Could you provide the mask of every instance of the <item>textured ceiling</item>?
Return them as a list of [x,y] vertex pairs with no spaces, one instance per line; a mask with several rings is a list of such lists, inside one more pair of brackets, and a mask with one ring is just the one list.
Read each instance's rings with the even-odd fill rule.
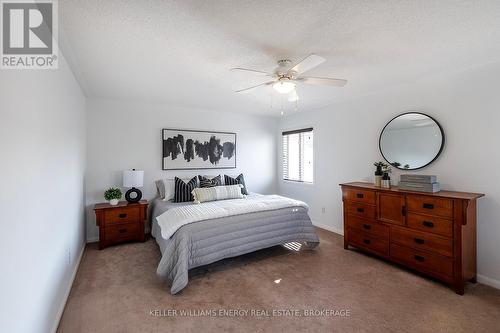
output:
[[299,85],[297,90],[300,97],[299,110],[310,110],[396,85],[408,83],[423,76],[498,61],[500,57],[500,1],[460,0],[370,1],[240,1],[230,0],[190,1],[60,0],[61,24],[66,42],[62,47],[89,97],[140,101],[217,110],[279,115],[279,108],[292,109],[290,103],[281,101],[268,85],[240,95],[232,90],[267,81],[260,76],[230,72],[231,67],[245,67],[273,71],[278,59],[287,58],[296,61],[314,52],[328,60],[307,74],[349,79],[348,85],[343,88]]

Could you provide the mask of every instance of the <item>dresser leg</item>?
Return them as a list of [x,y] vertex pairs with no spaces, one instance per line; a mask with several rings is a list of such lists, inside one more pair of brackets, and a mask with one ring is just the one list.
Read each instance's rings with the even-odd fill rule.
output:
[[344,238],[344,249],[347,250],[348,250],[349,246],[347,241],[345,237]]
[[454,285],[454,289],[456,293],[457,294],[462,296],[463,294],[464,296],[464,283],[462,282]]
[[476,275],[468,281],[470,281],[470,282],[475,284],[476,282],[477,284],[477,276]]

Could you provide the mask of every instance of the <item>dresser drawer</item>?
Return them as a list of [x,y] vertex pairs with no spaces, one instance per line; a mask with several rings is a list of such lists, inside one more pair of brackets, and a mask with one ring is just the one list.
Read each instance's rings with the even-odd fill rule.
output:
[[138,239],[140,235],[140,224],[136,223],[126,223],[122,224],[118,224],[110,225],[105,227],[105,236],[106,240],[110,242],[127,240]]
[[368,205],[360,203],[354,202],[348,202],[347,205],[347,210],[348,214],[352,216],[365,218],[370,219],[374,219],[375,217],[375,206]]
[[407,220],[407,226],[413,229],[438,234],[447,237],[453,237],[453,221],[437,217],[412,213],[408,213]]
[[429,233],[421,232],[405,228],[391,227],[391,242],[393,242],[416,249],[428,251],[450,257],[453,255],[453,240]]
[[126,207],[114,209],[106,210],[104,213],[104,220],[105,224],[111,224],[124,223],[135,222],[139,220],[140,212],[140,206],[135,207]]
[[408,211],[413,212],[426,214],[451,218],[453,217],[453,201],[449,199],[429,197],[427,196],[423,196],[407,195],[407,205]]
[[359,189],[350,189],[350,188],[344,190],[345,196],[346,199],[350,201],[360,202],[363,203],[375,205],[375,200],[376,196],[374,191],[371,191]]
[[372,220],[368,220],[359,218],[352,216],[348,216],[347,221],[348,227],[364,231],[369,234],[386,239],[389,239],[389,227],[387,226]]
[[353,246],[369,250],[385,256],[389,255],[389,241],[386,239],[375,237],[371,234],[352,228],[348,228],[348,240]]
[[408,266],[424,272],[436,273],[450,277],[453,275],[453,263],[451,259],[438,255],[427,253],[407,247],[394,244],[390,244],[390,256],[398,261],[408,265]]

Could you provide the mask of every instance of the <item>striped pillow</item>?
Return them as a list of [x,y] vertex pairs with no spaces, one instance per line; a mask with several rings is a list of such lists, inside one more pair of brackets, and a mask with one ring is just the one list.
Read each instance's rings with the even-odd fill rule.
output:
[[244,197],[241,191],[242,184],[237,185],[223,186],[210,187],[206,188],[197,188],[193,189],[192,193],[195,203],[199,203],[211,201],[230,199],[236,199]]
[[198,183],[197,182],[197,178],[195,175],[190,181],[186,183],[181,179],[177,177],[175,177],[174,184],[175,182],[174,198],[174,202],[176,203],[193,201],[193,197],[191,193],[193,189],[197,187]]
[[242,194],[247,195],[248,193],[246,187],[244,178],[243,174],[240,174],[238,177],[234,178],[227,175],[224,175],[224,181],[225,185],[233,185],[240,184],[242,185],[241,190]]
[[208,178],[200,175],[198,177],[199,179],[200,187],[203,188],[218,186],[221,186],[222,184],[221,180],[221,176],[219,175],[211,179]]

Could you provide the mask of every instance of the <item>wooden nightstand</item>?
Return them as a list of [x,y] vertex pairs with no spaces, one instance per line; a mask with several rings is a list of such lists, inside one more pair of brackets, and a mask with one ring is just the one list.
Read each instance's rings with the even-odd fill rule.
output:
[[137,203],[129,203],[125,201],[121,202],[117,205],[113,206],[107,203],[96,204],[94,209],[96,216],[96,223],[99,228],[99,250],[111,245],[134,240],[145,242],[145,235],[144,224],[147,214],[148,201],[142,200]]

